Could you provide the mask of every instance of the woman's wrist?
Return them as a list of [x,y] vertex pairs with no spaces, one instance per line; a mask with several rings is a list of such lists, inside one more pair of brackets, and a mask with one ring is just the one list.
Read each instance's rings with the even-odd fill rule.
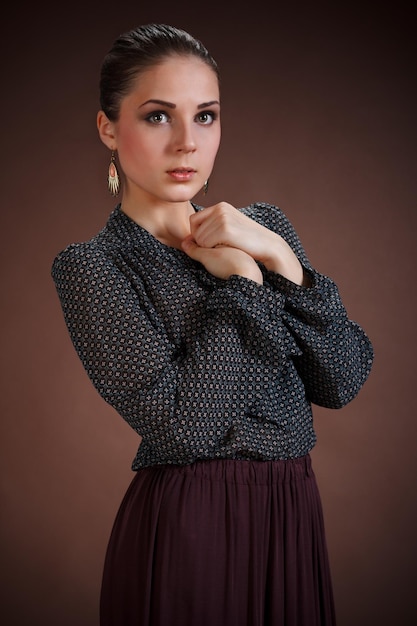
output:
[[303,268],[297,257],[287,242],[281,237],[273,233],[273,242],[271,236],[271,242],[265,255],[259,259],[267,270],[280,274],[292,282],[298,285],[304,285],[306,281]]
[[241,262],[237,265],[235,269],[230,275],[237,275],[242,277],[253,281],[261,285],[263,284],[263,275],[258,265],[252,258],[248,256],[246,262]]

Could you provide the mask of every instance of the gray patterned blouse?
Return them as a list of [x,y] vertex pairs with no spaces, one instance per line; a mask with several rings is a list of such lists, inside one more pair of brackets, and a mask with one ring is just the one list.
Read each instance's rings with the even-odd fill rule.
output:
[[373,358],[372,344],[360,326],[348,318],[334,282],[312,268],[291,224],[279,208],[265,203],[256,203],[240,210],[246,215],[281,235],[291,246],[311,279],[311,287],[299,286],[261,266],[264,277],[264,285],[236,275],[227,280],[217,279],[184,253],[161,243],[116,207],[102,230],[89,241],[70,245],[54,259],[52,273],[72,342],[92,382],[100,394],[143,438],[131,468],[135,469],[154,464],[187,464],[196,460],[221,458],[271,460],[295,458],[307,454],[315,445],[311,403],[331,408],[341,408],[355,397],[369,375]]

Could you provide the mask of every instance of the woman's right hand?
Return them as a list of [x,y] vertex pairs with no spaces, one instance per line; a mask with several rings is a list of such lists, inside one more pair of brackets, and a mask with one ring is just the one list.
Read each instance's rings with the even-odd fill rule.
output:
[[182,249],[189,257],[201,263],[209,273],[220,279],[227,279],[233,275],[239,275],[254,281],[259,284],[263,284],[263,278],[262,273],[255,260],[248,254],[240,249],[219,244],[212,248],[205,248],[198,245],[191,234],[182,241]]

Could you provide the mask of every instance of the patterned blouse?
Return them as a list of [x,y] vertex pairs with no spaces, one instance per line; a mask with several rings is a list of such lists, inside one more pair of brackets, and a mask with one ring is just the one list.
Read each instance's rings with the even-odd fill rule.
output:
[[[143,438],[131,468],[135,470],[153,464],[187,464],[197,460],[223,458],[268,460],[289,459],[307,454],[315,444],[311,403],[330,408],[341,408],[355,397],[369,375],[373,358],[372,344],[360,326],[348,318],[334,281],[312,269],[291,223],[279,208],[265,203],[257,203],[238,210],[279,234],[290,244],[311,280],[311,287],[299,286],[260,265],[264,278],[263,285],[235,274],[225,281],[215,277],[180,250],[164,245],[123,213],[119,205],[113,210],[104,228],[88,242],[70,244],[54,260],[52,274],[72,341],[88,375],[98,392]],[[203,208],[193,204],[196,211]]]

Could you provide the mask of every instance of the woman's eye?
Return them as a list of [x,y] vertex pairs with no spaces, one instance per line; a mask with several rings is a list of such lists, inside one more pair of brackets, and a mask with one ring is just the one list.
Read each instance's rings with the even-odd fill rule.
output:
[[157,111],[150,113],[145,119],[153,124],[161,124],[166,123],[169,119],[166,113],[162,111]]
[[197,117],[198,122],[204,125],[208,125],[213,123],[213,121],[217,118],[217,114],[212,111],[203,111],[198,114]]

